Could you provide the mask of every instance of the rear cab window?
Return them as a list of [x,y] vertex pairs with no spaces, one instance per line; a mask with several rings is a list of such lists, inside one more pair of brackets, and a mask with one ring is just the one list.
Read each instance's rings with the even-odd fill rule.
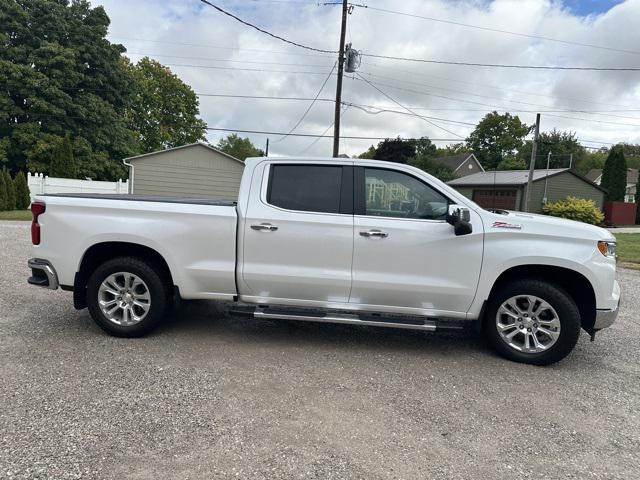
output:
[[352,167],[340,165],[271,164],[269,174],[269,182],[267,192],[267,203],[273,206],[288,210],[307,212],[338,214],[353,214],[352,174]]

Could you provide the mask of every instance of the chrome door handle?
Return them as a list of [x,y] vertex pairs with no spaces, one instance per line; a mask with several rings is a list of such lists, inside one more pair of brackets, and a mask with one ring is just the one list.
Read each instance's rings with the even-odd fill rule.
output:
[[388,237],[388,233],[384,232],[380,230],[370,230],[368,231],[362,231],[361,230],[360,235],[365,237],[384,238]]
[[251,229],[259,231],[275,231],[279,228],[276,226],[272,225],[268,223],[261,223],[263,224],[255,225],[251,225]]

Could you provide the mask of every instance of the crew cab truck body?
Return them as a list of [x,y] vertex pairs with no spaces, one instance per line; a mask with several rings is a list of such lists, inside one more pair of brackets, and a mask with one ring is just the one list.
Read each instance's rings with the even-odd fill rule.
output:
[[33,201],[31,284],[73,291],[75,308],[88,307],[94,319],[105,331],[118,336],[141,336],[157,326],[176,293],[183,299],[207,299],[237,302],[237,312],[258,317],[358,324],[429,330],[477,325],[500,354],[515,361],[546,365],[565,357],[575,345],[581,328],[592,335],[615,321],[621,293],[616,279],[615,238],[606,230],[580,223],[524,213],[487,211],[432,176],[410,166],[373,160],[248,158],[237,202],[129,195],[41,195]]

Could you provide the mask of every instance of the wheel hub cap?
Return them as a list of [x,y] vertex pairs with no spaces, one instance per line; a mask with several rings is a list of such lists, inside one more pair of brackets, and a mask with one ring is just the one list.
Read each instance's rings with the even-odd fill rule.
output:
[[529,295],[518,295],[508,299],[500,306],[496,315],[496,326],[501,339],[510,347],[520,352],[529,353],[538,353],[549,349],[559,338],[561,326],[558,314],[552,306],[540,297]]
[[150,292],[147,285],[141,278],[134,274],[129,272],[119,272],[110,275],[101,283],[98,293],[98,300],[101,311],[110,322],[122,326],[131,326],[137,324],[145,318],[149,311],[151,304]]

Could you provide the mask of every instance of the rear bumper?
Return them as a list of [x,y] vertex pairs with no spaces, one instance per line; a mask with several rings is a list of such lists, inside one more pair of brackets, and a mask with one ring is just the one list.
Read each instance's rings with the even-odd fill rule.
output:
[[59,286],[58,276],[54,268],[49,261],[43,259],[33,258],[28,260],[28,267],[32,270],[32,274],[27,280],[29,284],[49,289],[56,290]]

